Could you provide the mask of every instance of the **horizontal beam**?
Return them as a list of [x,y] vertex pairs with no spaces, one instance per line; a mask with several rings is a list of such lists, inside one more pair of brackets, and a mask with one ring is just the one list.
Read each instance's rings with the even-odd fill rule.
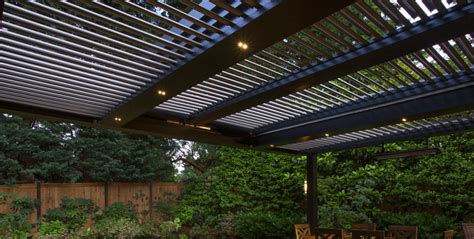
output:
[[5,113],[24,116],[24,117],[35,118],[41,118],[47,120],[56,121],[61,120],[59,121],[69,122],[86,126],[91,126],[94,122],[95,118],[91,117],[82,116],[74,114],[67,113],[60,111],[40,108],[26,105],[22,104],[0,101],[0,113]]
[[474,2],[463,7],[452,10],[409,28],[390,35],[380,40],[371,43],[363,47],[331,59],[325,62],[308,67],[298,72],[274,81],[199,112],[191,116],[190,122],[201,124],[205,124],[226,116],[293,93],[352,73],[405,55],[422,49],[431,45],[442,42],[472,31],[474,7]]
[[[100,122],[104,124],[115,125],[123,125],[149,111],[158,105],[235,64],[252,55],[262,50],[307,26],[337,11],[354,2],[354,0],[331,1],[323,3],[311,0],[285,0],[281,1],[266,1],[262,8],[249,18],[243,19],[223,34],[201,50],[187,56],[187,60],[178,64],[160,79],[156,80],[143,91],[133,96],[126,102],[115,109]],[[240,51],[236,44],[240,41],[248,42],[249,48],[245,51]],[[166,91],[166,96],[158,95],[158,91]],[[113,121],[116,116],[123,119],[119,122]]]
[[67,113],[19,104],[0,101],[0,112],[24,116],[32,118],[38,118],[52,121],[69,122],[88,127],[109,128],[120,130],[133,133],[157,135],[163,137],[164,137],[195,141],[214,144],[243,147],[249,147],[238,144],[236,138],[244,136],[242,135],[237,135],[233,137],[221,134],[219,131],[207,130],[175,123],[172,123],[162,120],[155,119],[151,117],[140,117],[130,122],[125,126],[121,127],[105,126],[97,123],[93,117],[85,117]]
[[[175,112],[159,109],[155,109],[145,114],[144,116],[148,116],[156,119],[169,120],[180,122],[183,124],[187,123],[185,119],[186,115],[181,113]],[[230,134],[231,135],[237,135],[241,136],[250,134],[251,130],[247,128],[220,122],[213,122],[213,123],[206,125],[210,127],[218,129],[222,132],[226,132]]]
[[438,127],[430,129],[424,130],[421,132],[413,132],[413,131],[394,134],[375,138],[376,139],[364,140],[359,140],[355,142],[345,144],[341,144],[319,148],[318,149],[306,150],[301,153],[320,153],[332,151],[337,151],[357,148],[366,147],[379,144],[386,143],[401,142],[399,141],[413,140],[436,136],[465,132],[474,130],[474,120],[472,117],[469,122],[470,123],[465,124],[457,123],[453,123],[449,126],[443,127]]
[[254,136],[243,141],[243,143],[258,146],[273,144],[278,145],[300,142],[322,137],[327,133],[333,135],[398,123],[402,118],[406,118],[410,120],[425,118],[447,112],[464,110],[474,108],[474,89],[473,74],[451,77],[446,80],[437,79],[435,84],[413,89],[408,89],[396,94],[386,96],[364,101],[360,101],[336,110],[314,114],[300,120],[301,122],[292,121],[284,124],[293,125],[290,126],[261,133]]
[[[96,123],[94,118],[80,116],[72,114],[19,104],[0,101],[0,113],[7,113],[27,117],[59,122],[67,122],[76,124],[81,126],[113,129],[135,134],[152,135],[163,137],[193,141],[212,144],[229,146],[249,149],[254,147],[240,144],[238,139],[242,138],[247,133],[240,131],[234,131],[221,128],[211,130],[211,131],[198,128],[170,122],[154,118],[152,116],[142,116],[130,122],[125,126],[120,127],[108,126]],[[269,151],[291,154],[295,154],[296,152],[284,149],[274,148]]]
[[417,149],[398,151],[393,151],[380,153],[376,155],[372,156],[377,160],[382,160],[398,158],[404,158],[417,157],[422,156],[435,155],[440,153],[440,150],[437,148],[420,148],[422,149]]

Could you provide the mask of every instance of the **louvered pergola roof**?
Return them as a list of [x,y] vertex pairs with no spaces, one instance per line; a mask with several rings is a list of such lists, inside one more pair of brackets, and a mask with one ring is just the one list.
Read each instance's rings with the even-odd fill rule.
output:
[[3,1],[1,26],[0,85],[0,110],[7,112],[141,133],[226,145],[299,153],[318,153],[474,129],[474,51],[473,28],[474,3],[468,0],[405,1],[401,0],[317,1],[311,0],[169,1],[27,1]]

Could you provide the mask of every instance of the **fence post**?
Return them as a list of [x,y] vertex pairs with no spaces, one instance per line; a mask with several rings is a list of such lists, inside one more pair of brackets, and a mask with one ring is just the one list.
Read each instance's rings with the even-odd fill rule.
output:
[[35,183],[36,183],[36,199],[39,203],[36,206],[36,210],[37,221],[41,219],[42,214],[41,209],[41,203],[42,205],[41,198],[41,183],[38,179]]
[[108,182],[105,182],[104,185],[104,207],[107,207],[109,202],[107,201],[109,201],[108,196]]
[[149,185],[149,209],[150,219],[152,219],[152,215],[153,209],[152,205],[153,201],[153,182],[150,182]]

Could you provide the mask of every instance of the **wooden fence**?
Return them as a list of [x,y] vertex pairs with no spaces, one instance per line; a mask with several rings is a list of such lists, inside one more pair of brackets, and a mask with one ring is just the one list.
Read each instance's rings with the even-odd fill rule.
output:
[[[177,183],[159,183],[68,183],[64,184],[60,183],[34,184],[22,184],[11,187],[7,186],[0,186],[0,192],[13,193],[39,200],[41,204],[30,216],[30,222],[36,222],[48,209],[59,207],[62,198],[82,198],[91,199],[98,207],[103,208],[115,202],[121,202],[133,205],[140,216],[151,216],[156,213],[156,209],[155,205],[160,202],[173,202],[180,194],[184,185]],[[0,205],[0,213],[8,213],[9,209],[4,205]]]

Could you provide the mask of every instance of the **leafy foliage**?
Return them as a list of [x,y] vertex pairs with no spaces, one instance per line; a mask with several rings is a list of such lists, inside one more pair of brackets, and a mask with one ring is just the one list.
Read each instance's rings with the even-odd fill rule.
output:
[[89,128],[77,126],[73,124],[41,121],[2,114],[0,118],[0,183],[11,184],[26,182],[30,183],[39,180],[47,182],[67,182],[92,181],[96,182],[127,181],[173,181],[175,171],[171,158],[177,147],[174,141],[152,136],[132,135],[114,130]]
[[96,222],[95,227],[96,233],[104,238],[133,238],[137,236],[141,233],[141,229],[139,224],[137,222],[127,218],[119,218],[117,219],[111,218],[109,219],[103,220]]
[[27,218],[23,215],[12,213],[13,214],[8,214],[0,216],[0,234],[6,238],[26,238],[29,234],[31,226],[27,220]]
[[65,237],[67,233],[67,229],[65,225],[60,221],[55,220],[55,221],[41,223],[38,233],[39,233],[39,236],[50,238],[61,238]]
[[172,221],[167,221],[163,222],[160,226],[160,233],[161,237],[166,238],[170,238],[174,237],[181,227],[182,225],[181,220],[178,218],[177,218]]
[[94,215],[97,210],[97,206],[93,202],[92,200],[80,198],[74,199],[63,198],[59,208],[55,208],[49,209],[45,215],[43,215],[44,222],[49,222],[58,221],[64,224],[64,225],[70,233],[76,231],[80,228],[87,222],[88,218]]
[[[322,227],[340,227],[349,229],[352,223],[376,223],[381,230],[391,224],[420,225],[420,238],[429,238],[438,237],[442,231],[455,228],[460,236],[460,222],[474,221],[474,132],[437,137],[424,140],[387,144],[383,147],[388,151],[405,150],[417,148],[436,147],[442,152],[437,155],[402,159],[374,160],[373,155],[381,152],[382,147],[371,147],[318,155],[318,196],[320,223]],[[196,175],[189,182],[182,200],[178,215],[186,224],[200,228],[216,227],[222,235],[249,237],[257,235],[272,237],[275,223],[282,222],[280,230],[284,228],[283,223],[305,222],[302,216],[304,198],[302,187],[304,176],[304,160],[295,157],[237,149],[220,148],[218,159],[201,175]],[[283,231],[279,231],[280,236],[288,235]]]
[[17,194],[9,194],[0,192],[0,205],[7,205],[11,212],[11,213],[4,215],[0,214],[0,235],[4,236],[8,238],[26,238],[29,234],[31,226],[28,222],[27,217],[34,209],[37,204],[37,201],[32,200],[28,197],[21,196]]
[[133,238],[137,236],[141,233],[141,229],[139,224],[135,221],[128,218],[108,218],[103,220],[96,222],[95,226],[95,230],[98,235],[104,238]]
[[241,212],[236,215],[236,231],[239,236],[243,238],[292,238],[294,234],[294,229],[293,225],[301,221],[301,214],[280,212],[261,212],[250,211],[246,212]]
[[125,218],[129,219],[133,221],[137,221],[137,213],[135,209],[130,205],[121,202],[117,202],[110,205],[103,209],[103,214],[96,217],[96,221],[99,221],[105,219],[114,219]]
[[[302,213],[301,203],[304,199],[303,188],[304,176],[303,172],[305,163],[304,159],[285,155],[265,153],[240,149],[220,148],[218,162],[204,173],[192,181],[187,186],[178,211],[178,217],[182,219],[185,224],[208,228],[205,226],[220,227],[222,233],[233,234],[229,229],[234,228],[236,220],[229,220],[226,226],[221,222],[230,213],[246,212],[250,211],[255,212],[247,217],[256,216],[255,220],[261,220],[261,224],[257,221],[252,222],[262,227],[273,220],[284,220],[286,214],[290,219],[295,214]],[[242,225],[246,222],[244,214],[237,214],[242,216],[241,221]],[[271,227],[265,232],[275,229],[272,225],[267,225]],[[266,217],[257,217],[261,213]],[[276,215],[272,213],[283,212]],[[247,226],[241,226],[242,230]]]
[[335,153],[327,153],[318,158],[318,162],[321,175],[318,182],[321,221],[324,226],[338,226],[348,228],[352,222],[374,222],[380,227],[386,227],[391,224],[420,225],[421,238],[429,238],[447,229],[459,229],[459,223],[473,220],[474,210],[473,200],[474,196],[474,132],[456,135],[437,137],[415,142],[411,141],[385,145],[386,150],[402,150],[427,147],[437,147],[442,151],[438,155],[422,157],[376,161],[372,158],[373,154],[380,152],[381,148],[372,147]]

